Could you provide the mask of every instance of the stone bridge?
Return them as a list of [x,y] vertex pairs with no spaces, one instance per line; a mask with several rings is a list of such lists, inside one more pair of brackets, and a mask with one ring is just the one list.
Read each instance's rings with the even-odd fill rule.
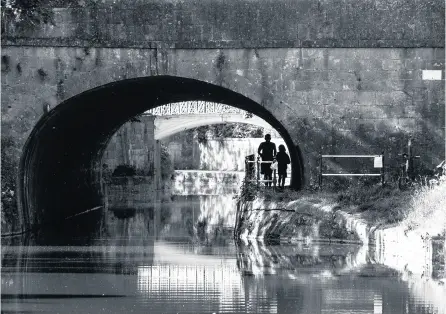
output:
[[41,223],[50,223],[101,204],[100,181],[100,159],[109,140],[116,130],[132,117],[158,106],[175,102],[199,100],[230,105],[255,114],[275,128],[287,143],[293,165],[292,184],[296,189],[315,181],[318,152],[375,154],[384,150],[387,158],[393,164],[409,135],[413,136],[421,155],[421,164],[429,168],[444,158],[444,1],[392,0],[387,1],[365,0],[322,1],[302,0],[249,1],[245,0],[185,2],[153,0],[128,2],[123,0],[77,1],[49,1],[43,9],[49,13],[46,22],[27,24],[5,17],[2,22],[2,143],[7,158],[20,165],[9,174],[18,178],[19,230]]

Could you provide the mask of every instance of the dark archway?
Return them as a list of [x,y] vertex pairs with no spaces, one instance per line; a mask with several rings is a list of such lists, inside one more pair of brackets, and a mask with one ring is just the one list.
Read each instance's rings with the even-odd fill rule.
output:
[[147,110],[161,105],[179,101],[200,100],[226,104],[251,112],[270,123],[284,139],[290,151],[293,172],[291,176],[291,184],[293,188],[300,189],[304,183],[302,157],[298,147],[293,142],[285,127],[267,110],[263,106],[240,94],[219,86],[196,80],[170,76],[154,76],[124,80],[111,83],[86,91],[63,102],[52,110],[37,123],[25,145],[20,167],[19,188],[19,201],[24,214],[25,224],[36,225],[43,223],[53,223],[72,215],[103,204],[100,186],[100,167],[102,154],[111,136],[130,118]]

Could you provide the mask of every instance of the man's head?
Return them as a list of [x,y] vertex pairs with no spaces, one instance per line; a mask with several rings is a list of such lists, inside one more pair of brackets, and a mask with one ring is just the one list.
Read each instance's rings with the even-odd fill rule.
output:
[[266,134],[265,137],[264,137],[267,142],[270,142],[271,138],[271,135],[270,134]]

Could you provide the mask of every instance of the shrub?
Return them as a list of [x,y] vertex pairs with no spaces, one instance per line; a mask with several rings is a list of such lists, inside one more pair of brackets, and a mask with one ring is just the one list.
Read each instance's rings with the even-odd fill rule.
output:
[[408,202],[409,211],[408,216],[404,224],[408,230],[419,228],[428,229],[431,235],[438,235],[444,233],[446,226],[446,208],[445,204],[446,196],[446,176],[444,176],[439,179],[438,183],[431,186],[422,186],[416,189],[412,192]]

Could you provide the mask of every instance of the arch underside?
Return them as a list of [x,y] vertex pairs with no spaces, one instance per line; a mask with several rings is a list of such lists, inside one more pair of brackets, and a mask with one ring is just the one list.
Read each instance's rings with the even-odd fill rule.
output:
[[115,82],[87,91],[71,98],[58,105],[39,121],[25,144],[20,167],[19,190],[19,201],[27,224],[34,225],[54,222],[103,204],[100,179],[101,158],[111,136],[129,119],[152,108],[173,102],[199,100],[208,101],[230,105],[253,113],[276,129],[285,141],[290,151],[293,167],[291,178],[291,185],[298,189],[303,185],[303,167],[300,153],[282,124],[268,111],[257,103],[242,95],[219,86],[191,79],[168,76],[153,76]]
[[198,127],[208,125],[230,123],[242,123],[249,124],[269,129],[274,128],[264,120],[256,116],[247,118],[242,114],[206,114],[204,115],[187,115],[165,116],[160,116],[155,118],[155,139],[157,140],[165,138],[177,133]]

